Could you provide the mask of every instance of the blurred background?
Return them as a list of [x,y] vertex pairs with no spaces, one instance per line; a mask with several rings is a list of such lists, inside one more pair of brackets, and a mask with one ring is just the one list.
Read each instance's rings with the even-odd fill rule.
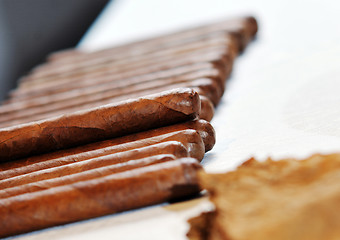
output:
[[108,0],[53,0],[49,1],[43,0],[0,0],[0,100],[4,99],[8,91],[16,86],[16,82],[19,77],[25,74],[32,68],[43,61],[48,53],[62,49],[74,47],[79,41],[89,27],[104,7]]

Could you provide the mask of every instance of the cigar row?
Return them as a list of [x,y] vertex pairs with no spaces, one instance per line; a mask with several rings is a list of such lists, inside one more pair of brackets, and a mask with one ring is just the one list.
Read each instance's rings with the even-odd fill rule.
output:
[[[218,23],[211,24],[210,26],[205,26],[186,30],[172,34],[164,35],[158,38],[155,38],[131,44],[124,45],[91,53],[78,54],[74,54],[74,56],[64,60],[59,64],[54,61],[48,66],[43,66],[38,68],[34,71],[35,77],[51,75],[60,72],[69,72],[80,67],[94,65],[99,62],[100,63],[107,61],[107,57],[109,60],[122,59],[126,59],[130,60],[136,57],[152,55],[153,54],[160,55],[169,50],[184,45],[192,45],[192,48],[199,48],[194,45],[198,42],[209,42],[209,36],[216,34],[224,35],[230,35],[235,40],[236,44],[235,49],[238,51],[243,48],[253,37],[257,30],[257,24],[255,19],[251,17],[243,17],[229,20]],[[216,41],[217,37],[213,37],[211,41]],[[64,70],[65,66],[67,70]]]
[[[202,160],[205,151],[209,151],[213,147],[215,140],[214,130],[208,122],[203,120],[194,120],[127,136],[90,144],[71,149],[64,150],[6,163],[1,164],[0,197],[0,219],[5,221],[0,221],[0,236],[6,236],[34,230],[135,208],[170,200],[198,193],[199,189],[196,180],[196,172],[200,167],[197,160]],[[135,186],[132,182],[138,182]],[[82,185],[86,189],[80,189]],[[78,199],[82,195],[82,200]]]
[[[124,100],[141,96],[152,93],[180,87],[189,87],[194,89],[199,92],[201,96],[204,96],[216,106],[224,91],[225,79],[229,74],[230,70],[226,68],[216,67],[216,64],[208,63],[199,64],[173,69],[165,73],[159,74],[149,74],[127,79],[116,78],[116,81],[113,80],[105,83],[97,83],[97,79],[92,81],[95,86],[82,87],[79,83],[77,89],[70,89],[65,92],[61,92],[53,93],[50,91],[45,92],[46,96],[32,96],[28,99],[17,101],[8,102],[0,108],[0,127],[16,124],[20,124],[29,121],[34,121],[50,117],[57,114],[98,106],[112,102]],[[110,75],[104,77],[107,79],[112,77]],[[67,86],[67,84],[63,84],[59,86]],[[157,78],[157,76],[164,75]]]
[[128,45],[91,53],[83,53],[81,59],[70,61],[50,61],[34,70],[22,80],[17,89],[12,92],[10,97],[0,109],[0,128],[44,119],[67,113],[72,113],[79,110],[93,108],[114,102],[141,97],[146,95],[180,87],[190,87],[199,93],[204,108],[201,112],[201,118],[210,121],[213,115],[213,106],[217,105],[225,90],[225,81],[232,69],[233,62],[241,47],[243,49],[246,43],[253,38],[257,28],[256,21],[250,17],[238,18],[215,24],[174,34],[169,34],[170,38],[162,37]]
[[140,81],[144,81],[161,78],[170,77],[174,75],[192,71],[194,68],[198,69],[196,65],[205,64],[211,64],[217,67],[222,72],[226,65],[231,69],[231,64],[227,64],[228,60],[227,49],[226,47],[214,47],[179,56],[176,58],[167,57],[161,61],[159,58],[157,62],[147,63],[138,68],[134,67],[130,69],[123,70],[122,68],[117,68],[113,67],[104,69],[104,71],[89,72],[85,74],[78,76],[58,78],[57,82],[42,82],[31,88],[18,88],[10,93],[11,97],[7,102],[14,102],[23,99],[41,96],[73,90],[78,88],[79,86],[84,87],[94,86],[121,79],[140,78]]
[[[144,54],[152,51],[156,51],[162,48],[166,48],[178,44],[183,44],[193,38],[198,38],[205,34],[224,31],[232,35],[238,39],[238,49],[242,50],[247,43],[251,40],[257,31],[257,25],[256,20],[252,16],[247,17],[238,17],[219,22],[175,32],[157,37],[115,47],[108,50],[107,49],[90,53],[90,55],[86,52],[72,50],[59,52],[50,55],[48,61],[56,63],[83,61],[89,58],[97,58],[107,54],[126,54],[127,56]],[[159,48],[155,48],[156,45]]]
[[209,122],[225,90],[225,81],[230,75],[235,57],[255,35],[257,27],[254,17],[238,18],[109,49],[88,53],[71,50],[51,55],[46,63],[36,68],[27,76],[22,78],[17,89],[12,91],[9,98],[0,108],[0,237],[17,234],[159,203],[199,193],[196,173],[206,152],[212,149],[215,142],[215,132]]
[[174,90],[153,95],[149,95],[138,99],[134,99],[102,106],[95,108],[64,115],[35,122],[0,129],[0,161],[8,161],[33,155],[61,149],[125,135],[141,131],[164,126],[193,119],[197,117],[201,106],[199,97],[197,93],[191,89],[176,89]]
[[[0,164],[0,181],[6,181],[11,182],[10,178],[21,175],[27,174],[32,172],[60,166],[117,153],[124,152],[145,147],[149,147],[163,142],[176,141],[186,148],[189,156],[198,160],[202,160],[205,152],[210,151],[215,143],[215,133],[213,128],[210,123],[204,120],[195,120],[172,125],[125,136],[97,142],[68,149],[52,152]],[[0,185],[3,187],[6,185]]]
[[[43,65],[40,69],[46,66],[45,68],[52,68],[48,74],[42,74],[42,70],[38,71],[39,70],[34,71],[27,77],[21,80],[23,88],[28,88],[43,82],[44,83],[54,81],[61,76],[65,78],[80,76],[85,76],[88,72],[92,77],[91,73],[96,73],[105,71],[111,67],[119,67],[115,72],[126,71],[132,68],[136,69],[150,65],[159,61],[164,62],[180,58],[189,54],[196,53],[200,54],[200,51],[215,48],[220,48],[224,47],[230,57],[233,58],[237,55],[236,42],[230,35],[222,34],[219,36],[215,34],[208,39],[199,39],[194,42],[179,45],[170,49],[160,49],[156,52],[132,57],[125,58],[109,55],[105,58],[101,57],[94,62],[92,59],[84,63],[75,65],[75,63],[69,64],[67,69],[64,65],[60,69],[52,65],[54,64]],[[73,65],[73,68],[69,67]]]
[[[118,172],[114,171],[108,175],[104,175],[107,169],[96,169],[99,174],[104,170],[103,176],[90,179],[44,189],[39,191],[26,193],[6,198],[0,199],[0,236],[3,237],[44,228],[114,213],[168,201],[198,193],[199,189],[197,181],[197,170],[201,168],[197,160],[189,158],[183,158],[181,159],[168,161],[157,163],[142,167],[134,168],[130,170]],[[61,177],[55,181],[67,181],[67,177]],[[163,155],[163,159],[167,158]]]

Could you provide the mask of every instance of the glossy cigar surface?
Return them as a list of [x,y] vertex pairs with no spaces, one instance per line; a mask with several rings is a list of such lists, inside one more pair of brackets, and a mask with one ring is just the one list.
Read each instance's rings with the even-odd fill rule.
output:
[[144,158],[150,156],[162,154],[172,154],[177,158],[181,158],[188,157],[188,152],[184,145],[179,142],[173,141],[168,141],[153,145],[120,152],[91,158],[57,166],[35,171],[14,177],[4,179],[0,181],[0,189],[4,190],[4,189],[13,187],[25,184],[39,181],[49,179],[56,178],[90,170],[98,168],[112,165],[125,162],[131,160]]
[[[178,88],[190,88],[195,91],[201,96],[205,96],[214,106],[218,104],[223,93],[214,79],[204,78],[176,83],[172,83],[168,85],[157,84],[160,86],[153,86],[155,87],[134,91],[129,91],[125,94],[111,97],[111,93],[107,94],[103,93],[98,95],[99,99],[78,99],[75,106],[73,101],[66,104],[59,104],[59,102],[52,104],[48,104],[44,106],[31,108],[11,114],[0,116],[0,127],[9,127],[18,124],[22,124],[33,121],[38,121],[42,119],[50,118],[55,116],[86,109],[99,107],[103,105],[111,104],[113,102],[124,101],[145,96],[145,95],[158,93],[163,91],[172,90]],[[213,117],[208,115],[207,118],[208,119]],[[209,107],[209,105],[204,105],[204,107]],[[206,111],[206,109],[201,109],[202,111]],[[208,111],[212,111],[209,108]]]
[[172,154],[163,154],[159,155],[154,155],[143,158],[137,159],[132,159],[125,162],[118,163],[81,172],[68,175],[64,175],[54,178],[42,180],[35,181],[30,183],[26,183],[22,185],[6,188],[0,190],[0,198],[6,198],[26,193],[39,191],[47,189],[58,186],[65,185],[81,181],[88,180],[112,174],[150,165],[174,160],[178,158],[178,155],[176,156]]
[[[116,154],[116,157],[122,157],[121,153],[124,152],[123,156],[127,156],[132,157],[133,150],[138,149],[145,148],[145,150],[160,143],[172,141],[180,143],[179,147],[175,145],[171,154],[179,157],[178,153],[183,155],[183,151],[191,157],[201,161],[204,156],[205,148],[204,143],[200,135],[196,130],[189,129],[166,133],[161,135],[148,138],[125,143],[118,144],[112,143],[113,144],[102,148],[99,143],[96,149],[83,148],[83,151],[79,152],[79,148],[71,149],[64,151],[60,151],[56,153],[40,155],[35,157],[14,161],[0,165],[0,180],[7,181],[12,184],[10,179],[16,176],[24,175],[41,170],[53,168],[86,160]],[[150,156],[157,153],[154,151],[144,151],[143,155]],[[171,148],[153,149],[162,153],[167,150],[171,150]],[[130,155],[126,153],[128,151],[130,151]]]
[[70,147],[87,143],[125,135],[153,128],[176,123],[196,118],[200,110],[200,100],[198,94],[190,89],[176,89],[174,90],[137,99],[109,105],[106,105],[101,107],[41,121],[13,127],[0,129],[0,161],[8,161],[22,157]]
[[206,152],[212,149],[216,141],[214,129],[210,123],[204,120],[195,120],[150,130],[112,139],[93,143],[77,147],[44,154],[4,163],[0,164],[0,180],[46,168],[58,166],[72,162],[88,159],[92,157],[97,157],[118,152],[120,152],[151,145],[167,141],[177,141],[182,143],[188,150],[190,156],[200,160],[203,158],[203,152]]
[[[109,85],[102,86],[98,89],[92,88],[80,89],[77,91],[56,95],[50,95],[47,97],[40,97],[25,101],[7,104],[0,107],[0,122],[12,121],[22,118],[26,120],[31,117],[36,118],[40,115],[62,111],[66,112],[75,109],[86,109],[86,104],[101,105],[110,102],[120,101],[131,97],[147,95],[155,92],[156,88],[158,92],[175,88],[175,84],[189,87],[192,86],[197,86],[198,88],[202,88],[206,85],[212,85],[211,89],[207,89],[205,93],[201,93],[206,96],[216,105],[223,94],[224,86],[224,80],[216,69],[212,68],[207,68],[187,74],[177,76],[173,78],[157,79],[145,82],[131,82],[123,80],[120,84],[114,82]],[[211,79],[209,80],[205,80],[197,81],[200,79]]]
[[149,205],[159,203],[173,199],[198,193],[199,189],[197,177],[197,171],[202,168],[195,159],[186,159],[175,160],[113,174],[89,180],[77,182],[36,192],[23,194],[7,198],[0,199],[0,237],[3,237],[67,223],[114,213]]

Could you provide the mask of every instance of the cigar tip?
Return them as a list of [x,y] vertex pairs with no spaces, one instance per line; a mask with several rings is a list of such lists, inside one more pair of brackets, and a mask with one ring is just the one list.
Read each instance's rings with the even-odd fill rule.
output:
[[167,91],[165,91],[157,95],[161,98],[157,98],[157,101],[161,102],[162,104],[167,106],[169,108],[174,110],[178,112],[181,112],[189,116],[193,119],[197,117],[201,109],[201,102],[199,96],[199,95],[194,89],[190,88],[178,88]]
[[245,19],[248,23],[250,26],[250,30],[251,36],[255,36],[256,32],[257,34],[258,28],[258,23],[255,17],[250,15],[250,16],[245,17]]
[[213,103],[206,97],[202,95],[200,96],[201,102],[201,112],[200,110],[199,118],[205,120],[209,122],[211,121],[214,115],[214,111],[215,112]]
[[203,140],[205,147],[205,152],[210,151],[213,147],[215,145],[216,139],[216,134],[214,129],[212,125],[207,121],[202,119],[199,119],[192,122],[194,129],[196,129],[199,133]]

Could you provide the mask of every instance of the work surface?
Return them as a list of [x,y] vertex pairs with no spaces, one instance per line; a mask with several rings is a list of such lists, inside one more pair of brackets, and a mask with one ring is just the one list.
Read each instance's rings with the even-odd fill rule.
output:
[[[234,3],[230,1],[175,1],[163,2],[148,0],[146,1],[115,1],[110,4],[79,45],[81,49],[95,50],[111,45],[156,35],[178,29],[225,18],[242,13],[251,13],[259,20],[259,30],[257,38],[236,61],[232,76],[228,81],[226,90],[212,123],[216,131],[217,139],[215,147],[207,154],[202,163],[205,169],[210,172],[222,172],[231,170],[253,155],[262,161],[269,156],[278,159],[285,157],[293,157],[302,158],[314,153],[340,152],[340,80],[340,33],[338,11],[340,5],[335,1],[283,1],[279,2],[269,1],[238,1]],[[184,239],[188,226],[186,219],[197,214],[201,211],[212,207],[205,197],[169,205],[155,206],[54,228],[21,236],[25,239]]]

